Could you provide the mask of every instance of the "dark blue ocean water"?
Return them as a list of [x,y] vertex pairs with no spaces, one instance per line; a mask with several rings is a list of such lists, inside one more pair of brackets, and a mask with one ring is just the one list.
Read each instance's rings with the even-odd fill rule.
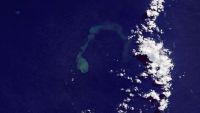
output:
[[[98,34],[95,39],[89,45],[83,56],[89,61],[89,72],[83,75],[76,67],[76,57],[80,50],[80,47],[86,43],[90,28],[103,23],[115,23],[119,25],[123,28],[123,33],[126,37],[130,34],[130,30],[143,21],[144,12],[149,2],[145,0],[89,0],[85,1],[81,0],[50,1],[32,0],[28,1],[24,0],[19,1],[15,1],[4,1],[1,8],[0,25],[0,48],[1,52],[0,85],[0,113],[80,113],[81,110],[90,109],[98,113],[115,113],[116,103],[119,103],[125,95],[120,90],[121,87],[128,87],[131,85],[123,80],[118,78],[113,74],[109,73],[109,69],[118,69],[124,66],[133,75],[138,73],[142,70],[135,65],[139,63],[136,59],[127,57],[128,62],[116,62],[111,59],[123,60],[122,56],[124,43],[122,39],[114,32],[105,30]],[[197,1],[179,0],[174,1],[167,1],[165,13],[161,15],[158,20],[159,25],[165,32],[162,39],[166,47],[172,50],[172,56],[175,66],[173,73],[173,88],[169,108],[166,112],[173,113],[200,113],[200,88],[198,84],[200,80],[199,71],[200,66],[199,61],[200,54],[199,41],[199,29],[200,9]],[[177,76],[186,75],[181,79]],[[129,47],[131,48],[135,46],[134,43]]]

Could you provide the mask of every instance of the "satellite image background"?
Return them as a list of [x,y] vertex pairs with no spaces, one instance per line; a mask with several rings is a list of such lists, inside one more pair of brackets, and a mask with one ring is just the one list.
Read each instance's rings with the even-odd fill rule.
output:
[[[110,73],[110,69],[115,69],[125,67],[131,73],[138,73],[143,69],[136,66],[139,62],[131,57],[131,53],[125,51],[125,57],[120,56],[124,50],[124,42],[115,30],[102,30],[89,45],[84,54],[89,63],[89,70],[87,74],[81,73],[77,68],[76,59],[81,47],[86,43],[90,28],[96,26],[107,24],[109,25],[118,24],[122,29],[123,36],[130,36],[130,30],[143,21],[144,17],[144,13],[150,1],[145,0],[89,0],[85,1],[81,0],[49,1],[35,0],[29,1],[23,0],[19,1],[15,0],[9,1],[2,1],[0,21],[0,48],[1,52],[0,85],[0,113],[85,113],[89,108],[92,112],[99,113],[116,113],[115,108],[117,103],[122,99],[124,95],[119,89],[131,85],[125,81],[118,78]],[[199,74],[200,72],[199,68],[200,48],[199,41],[200,31],[200,1],[190,0],[165,0],[165,10],[159,17],[157,22],[159,26],[164,32],[162,39],[164,45],[172,51],[171,57],[175,66],[172,72],[172,94],[169,99],[169,106],[166,111],[168,113],[200,113],[200,88],[199,84],[200,78]],[[129,45],[128,50],[136,45]],[[141,100],[141,103],[137,103],[139,107],[143,100]],[[109,59],[115,59],[113,62]],[[126,61],[121,61],[123,58]],[[121,62],[116,62],[118,59]]]

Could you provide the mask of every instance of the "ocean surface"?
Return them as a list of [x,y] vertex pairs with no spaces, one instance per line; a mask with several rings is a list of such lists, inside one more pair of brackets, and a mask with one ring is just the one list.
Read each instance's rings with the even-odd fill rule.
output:
[[[128,37],[131,33],[131,29],[133,29],[143,21],[145,11],[149,4],[148,0],[69,0],[54,1],[40,0],[13,0],[9,1],[2,1],[0,21],[0,62],[1,66],[0,71],[0,113],[116,113],[116,107],[126,95],[120,90],[133,85],[125,80],[118,78],[113,70],[121,70],[126,69],[129,75],[134,76],[145,69],[137,65],[144,65],[135,58],[132,54],[132,48],[136,47],[134,40],[128,43]],[[200,79],[200,64],[199,60],[200,56],[200,22],[200,14],[199,1],[185,0],[165,0],[165,10],[160,16],[157,21],[158,26],[165,32],[160,39],[164,42],[164,46],[172,51],[171,57],[175,66],[172,72],[172,95],[169,99],[169,106],[164,113],[200,113],[200,87],[199,83]],[[77,67],[77,55],[81,52],[83,45],[88,45],[82,54],[87,61],[89,66],[87,73],[82,73]],[[137,107],[135,113],[139,113],[139,108],[144,105],[150,105],[145,100],[136,98],[136,103],[131,104]],[[100,26],[104,26],[98,32],[95,31],[95,38],[87,43],[88,37],[91,33],[91,28],[96,28]],[[151,110],[143,110],[143,113],[153,113],[155,109]],[[148,84],[140,87],[146,91]],[[111,27],[108,30],[105,26]]]

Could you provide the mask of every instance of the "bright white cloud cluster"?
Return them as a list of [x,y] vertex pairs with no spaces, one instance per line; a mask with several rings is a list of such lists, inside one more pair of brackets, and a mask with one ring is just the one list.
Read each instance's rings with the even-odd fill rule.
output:
[[[138,26],[136,26],[136,30],[132,30],[134,36],[130,36],[129,39],[134,38],[132,37],[137,37],[138,49],[134,49],[133,51],[134,55],[139,56],[146,56],[148,59],[147,63],[146,70],[139,75],[140,76],[145,78],[150,77],[153,81],[156,84],[161,87],[161,92],[159,92],[159,93],[154,90],[150,89],[149,92],[138,92],[138,95],[142,97],[143,98],[150,98],[157,101],[159,105],[157,109],[161,111],[163,111],[167,108],[169,99],[168,98],[170,97],[171,93],[170,88],[171,90],[171,82],[172,78],[170,73],[174,66],[169,56],[171,53],[169,50],[164,48],[163,43],[164,42],[157,42],[150,36],[146,36],[146,33],[149,33],[155,35],[158,33],[162,34],[163,33],[161,29],[159,29],[156,23],[156,21],[161,12],[164,11],[164,5],[163,7],[164,0],[152,0],[147,9],[146,12],[147,17],[145,19],[144,23],[143,23]],[[140,80],[140,79],[136,78],[136,83],[145,83]]]
[[[153,36],[157,36],[164,33],[163,32],[158,26],[157,27],[156,21],[161,12],[164,11],[164,0],[151,0],[149,6],[146,11],[146,17],[143,23],[139,25],[136,26],[136,29],[132,30],[133,35],[128,38],[131,39],[136,37],[137,39],[136,43],[138,44],[138,48],[137,49],[133,49],[133,54],[138,57],[143,56],[147,57],[145,71],[140,73],[139,75],[134,77],[130,76],[129,77],[126,73],[121,76],[117,76],[122,77],[128,80],[133,83],[140,84],[146,84],[144,80],[139,78],[143,77],[141,78],[150,78],[160,89],[159,91],[155,90],[151,87],[148,92],[143,92],[136,86],[132,89],[124,89],[124,92],[129,94],[128,99],[129,97],[129,101],[126,101],[126,97],[121,104],[120,102],[118,109],[117,107],[118,113],[127,113],[128,110],[133,111],[135,110],[129,108],[135,108],[129,104],[127,104],[131,101],[134,101],[135,94],[132,92],[136,92],[136,95],[142,98],[145,98],[151,101],[152,99],[156,101],[158,104],[157,109],[161,111],[164,111],[168,106],[169,102],[169,98],[171,94],[171,80],[172,82],[171,72],[174,66],[170,57],[169,57],[171,53],[168,49],[165,48],[163,42],[159,42],[155,41]],[[141,108],[139,111],[142,112]]]
[[148,62],[147,68],[146,75],[151,75],[153,79],[156,84],[161,85],[163,86],[163,90],[168,90],[169,86],[170,88],[170,83],[169,83],[172,79],[170,73],[170,72],[173,67],[172,61],[171,60],[168,56],[170,53],[167,49],[163,48],[163,43],[156,43],[153,39],[147,38],[141,38],[141,36],[138,40],[139,45],[139,49],[133,54],[138,55],[146,55],[148,58],[150,62]]
[[147,18],[145,19],[145,23],[141,25],[143,30],[147,31],[145,32],[149,32],[153,33],[154,30],[160,31],[159,30],[155,22],[157,18],[160,14],[160,12],[164,11],[164,5],[163,7],[164,0],[152,0],[150,4],[148,9],[146,11]]
[[135,55],[142,55],[147,56],[148,60],[147,64],[146,71],[141,74],[141,76],[150,76],[154,82],[156,84],[161,86],[162,92],[162,94],[166,97],[164,98],[160,99],[160,94],[156,92],[153,90],[151,90],[143,95],[144,98],[150,98],[150,97],[157,101],[159,104],[158,109],[162,111],[166,109],[168,105],[168,99],[171,94],[170,90],[171,86],[171,81],[172,79],[170,71],[172,70],[174,66],[171,59],[169,58],[170,52],[169,50],[164,48],[162,42],[157,42],[153,40],[153,38],[148,37],[144,37],[143,33],[145,32],[150,33],[154,33],[154,31],[162,33],[162,31],[158,28],[156,24],[156,20],[160,13],[164,10],[164,5],[163,7],[164,0],[152,0],[149,7],[146,11],[147,17],[145,20],[144,24],[141,24],[141,26],[137,26],[136,32],[135,30],[134,33],[138,38],[137,42],[139,45],[138,49],[133,51]]
[[161,93],[166,96],[165,97],[164,99],[160,99],[159,94],[154,91],[150,91],[150,92],[143,95],[144,98],[148,98],[151,97],[156,100],[158,101],[159,105],[160,105],[158,109],[163,111],[164,110],[165,110],[168,104],[168,98],[171,94],[170,90],[171,84],[171,80],[172,80],[170,72],[173,68],[174,65],[169,57],[170,52],[169,51],[169,50],[164,48],[162,42],[158,43],[156,43],[153,39],[149,38],[144,38],[141,36],[140,36],[137,43],[139,44],[139,47],[137,51],[135,50],[134,54],[137,56],[138,55],[143,55],[147,56],[148,60],[146,69],[147,69],[146,71],[141,74],[141,76],[145,76],[143,75],[149,76],[151,77],[155,84],[160,85],[163,92]]

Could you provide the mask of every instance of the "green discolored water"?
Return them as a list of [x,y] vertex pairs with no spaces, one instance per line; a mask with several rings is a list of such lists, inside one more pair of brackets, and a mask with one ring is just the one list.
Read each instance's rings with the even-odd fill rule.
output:
[[89,70],[89,64],[87,60],[83,56],[83,55],[87,48],[89,43],[96,38],[96,35],[100,33],[100,32],[104,30],[116,32],[125,43],[123,53],[122,51],[122,55],[124,58],[125,60],[125,56],[127,59],[128,48],[130,43],[131,42],[127,40],[127,36],[125,36],[122,32],[122,27],[120,25],[113,23],[103,23],[105,24],[96,25],[90,28],[89,33],[89,35],[87,37],[87,42],[82,46],[81,47],[81,48],[78,54],[76,59],[77,69],[80,70],[81,73],[87,73]]

